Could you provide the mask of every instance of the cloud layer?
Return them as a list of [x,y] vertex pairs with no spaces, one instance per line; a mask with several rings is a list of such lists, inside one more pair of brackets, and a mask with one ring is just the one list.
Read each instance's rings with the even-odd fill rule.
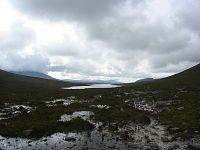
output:
[[184,0],[180,2],[173,0],[156,0],[152,1],[144,0],[83,0],[85,1],[77,0],[42,0],[3,0],[4,8],[1,13],[12,19],[8,21],[5,17],[0,21],[4,23],[4,29],[0,30],[0,52],[1,60],[0,67],[9,70],[24,70],[31,69],[35,71],[49,72],[50,74],[60,78],[93,79],[109,79],[111,78],[126,81],[132,81],[139,78],[152,77],[161,77],[169,75],[185,69],[199,62],[200,54],[200,21],[196,18],[200,12],[200,2],[193,0]]

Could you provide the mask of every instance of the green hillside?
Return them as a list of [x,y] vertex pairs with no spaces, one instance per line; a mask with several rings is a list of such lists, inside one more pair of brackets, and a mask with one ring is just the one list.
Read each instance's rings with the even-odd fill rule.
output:
[[141,83],[139,82],[127,84],[127,87],[134,87],[148,89],[165,89],[176,88],[180,87],[181,88],[186,88],[199,89],[200,81],[200,64],[199,64],[195,66],[177,74],[164,78],[150,81],[148,82],[143,82]]
[[[135,123],[148,124],[150,121],[149,117],[159,120],[159,123],[163,123],[167,122],[170,127],[178,128],[180,132],[176,133],[178,137],[185,137],[192,136],[200,132],[200,83],[200,66],[199,64],[191,68],[175,75],[165,78],[142,83],[129,84],[118,88],[108,89],[96,89],[74,90],[61,90],[61,87],[71,86],[75,84],[52,80],[48,80],[28,77],[17,75],[3,71],[0,71],[0,107],[4,108],[6,107],[5,103],[10,103],[11,105],[18,104],[28,105],[37,108],[29,114],[23,113],[15,117],[5,120],[0,120],[0,134],[6,136],[24,136],[22,131],[29,129],[33,129],[33,133],[32,137],[40,137],[57,132],[79,131],[85,130],[85,127],[91,126],[86,122],[82,122],[82,120],[73,120],[76,122],[70,122],[63,124],[61,124],[57,121],[62,114],[70,114],[76,111],[91,111],[95,113],[94,120],[106,123],[116,123],[121,122],[122,126],[127,124],[130,121]],[[161,111],[157,113],[154,113],[138,109],[134,107],[134,102],[139,101],[143,101],[147,104],[153,104],[157,105],[156,109]],[[45,102],[57,99],[70,99],[70,97],[74,97],[75,102],[73,104],[65,106],[59,102],[53,107],[48,107]],[[92,107],[94,105],[107,105],[111,107],[105,110]]]
[[[199,131],[200,129],[200,64],[197,65],[184,71],[166,78],[155,80],[151,82],[146,83],[142,83],[128,84],[130,85],[124,87],[124,91],[138,90],[146,92],[148,92],[147,96],[152,97],[147,100],[161,101],[168,103],[166,102],[172,101],[173,103],[172,105],[166,106],[165,107],[163,112],[159,113],[159,117],[163,122],[167,121],[171,122],[173,126],[180,128],[184,133]],[[145,98],[145,96],[140,96],[141,99]]]
[[59,92],[62,87],[67,87],[77,85],[75,84],[66,82],[55,80],[42,79],[38,78],[31,77],[20,75],[15,74],[0,70],[0,93],[1,97],[0,98],[1,102],[4,100],[10,101],[15,100],[20,100],[22,101],[24,99],[41,98],[49,97]]

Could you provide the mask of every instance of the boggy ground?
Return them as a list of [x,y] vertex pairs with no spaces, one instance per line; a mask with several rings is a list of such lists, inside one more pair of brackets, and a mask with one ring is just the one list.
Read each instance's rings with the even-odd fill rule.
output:
[[[199,99],[200,95],[199,89],[182,87],[168,88],[157,87],[142,85],[133,86],[129,85],[120,88],[110,89],[65,90],[53,94],[49,93],[49,97],[38,96],[40,97],[33,97],[29,100],[25,98],[20,99],[19,95],[17,100],[9,99],[7,102],[5,99],[1,101],[0,124],[0,136],[1,134],[0,145],[0,149],[15,149],[16,147],[20,149],[39,149],[43,148],[60,149],[64,148],[75,149],[152,149],[200,149],[200,101]],[[65,115],[65,119],[61,120],[63,115]]]

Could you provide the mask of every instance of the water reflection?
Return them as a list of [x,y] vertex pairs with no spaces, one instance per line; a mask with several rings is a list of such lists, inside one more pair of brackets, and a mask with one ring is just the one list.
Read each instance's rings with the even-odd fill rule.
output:
[[75,89],[73,90],[80,89],[84,89],[99,88],[115,88],[120,87],[120,85],[106,84],[91,84],[93,85],[84,86],[80,86],[66,87],[67,88],[63,87],[62,89],[67,89],[65,90],[70,89]]

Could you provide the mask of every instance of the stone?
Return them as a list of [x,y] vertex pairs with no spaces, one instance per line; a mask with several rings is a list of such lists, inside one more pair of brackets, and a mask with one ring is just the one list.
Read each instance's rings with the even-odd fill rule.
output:
[[185,107],[180,107],[176,109],[180,111],[185,109],[183,108]]
[[159,150],[159,146],[155,143],[151,143],[153,144],[150,144],[151,149],[154,150]]
[[173,133],[177,133],[181,130],[179,128],[173,127],[171,128],[169,128],[169,132]]
[[164,142],[170,142],[170,140],[166,137],[161,137],[161,140]]
[[169,146],[168,149],[169,150],[174,150],[179,148],[180,146],[179,145],[175,143],[175,144]]

